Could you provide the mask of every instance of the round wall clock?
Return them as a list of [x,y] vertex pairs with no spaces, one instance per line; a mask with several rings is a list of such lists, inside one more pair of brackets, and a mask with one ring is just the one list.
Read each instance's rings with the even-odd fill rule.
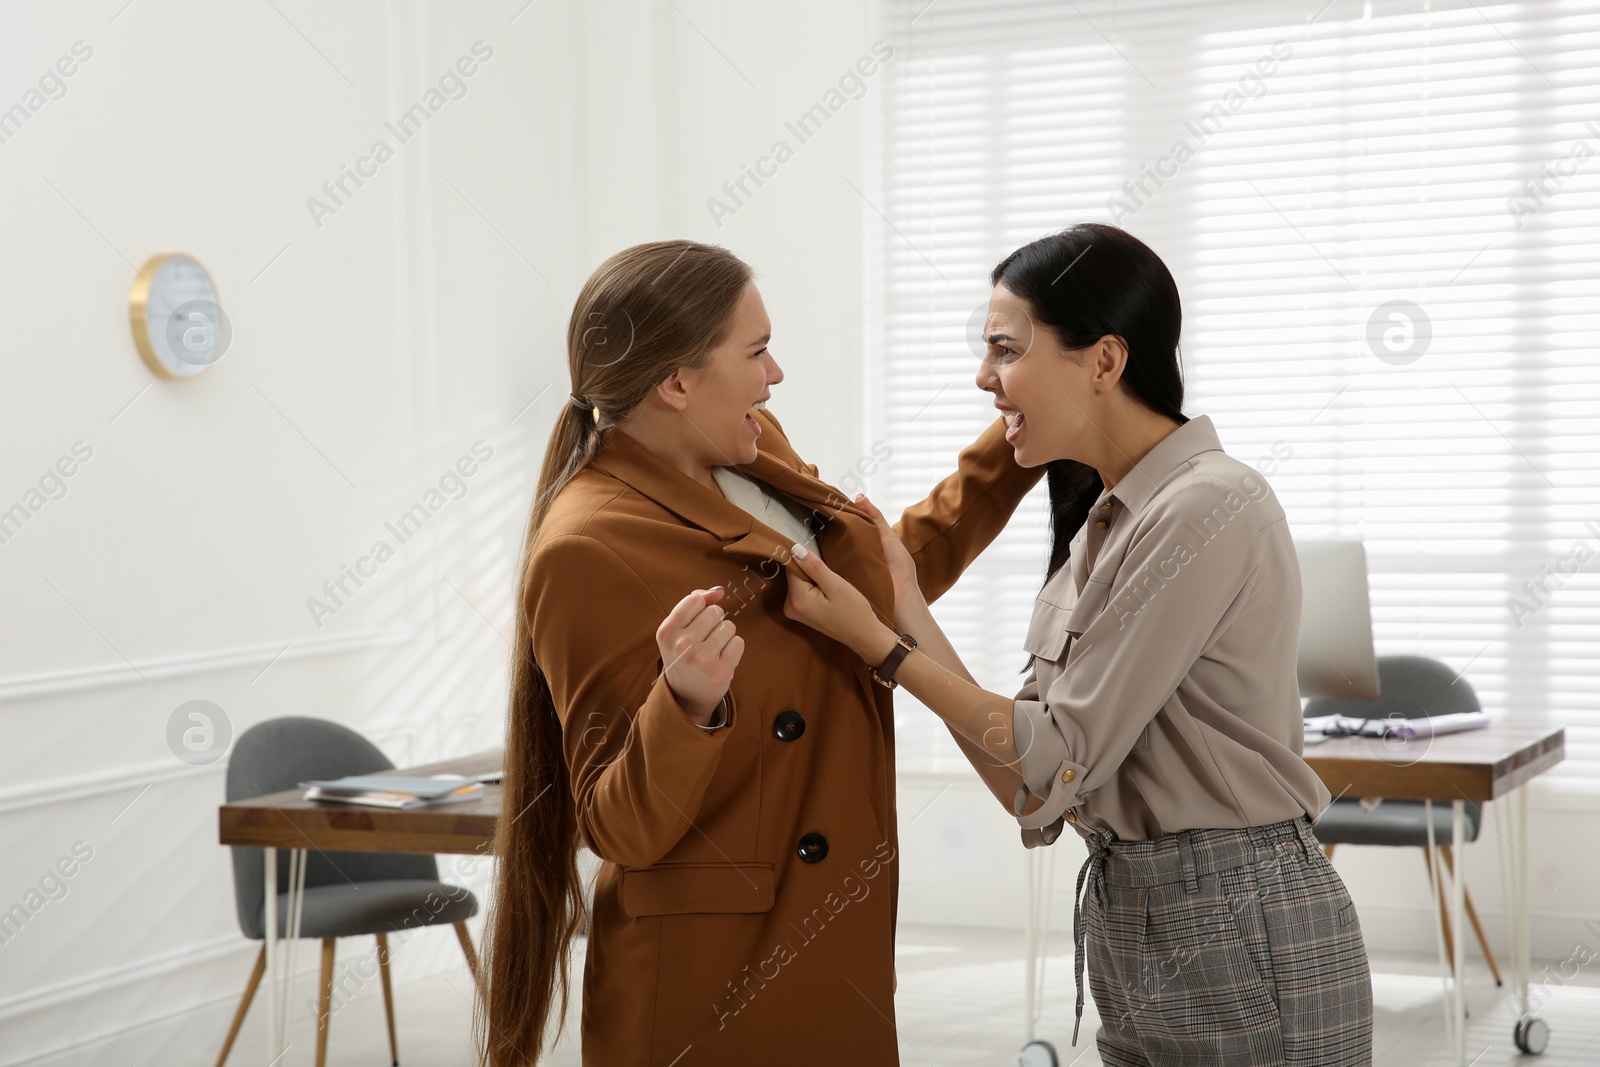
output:
[[160,377],[182,380],[196,377],[217,361],[226,350],[232,332],[219,303],[217,291],[206,269],[193,257],[183,254],[165,254],[152,257],[140,270],[130,290],[130,319],[136,347],[145,364]]

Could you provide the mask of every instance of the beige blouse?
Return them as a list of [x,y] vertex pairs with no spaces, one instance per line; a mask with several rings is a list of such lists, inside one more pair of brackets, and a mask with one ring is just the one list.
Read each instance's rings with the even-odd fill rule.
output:
[[[1024,647],[1035,657],[1027,682],[1015,698],[1014,722],[1024,782],[1014,803],[1025,846],[1054,843],[1065,820],[1086,838],[1102,825],[1124,840],[1150,839],[1185,829],[1262,825],[1323,811],[1330,793],[1302,758],[1303,729],[1296,673],[1301,596],[1298,562],[1283,510],[1264,477],[1225,453],[1208,416],[1192,418],[1156,445],[1113,489],[1102,492],[1072,543],[1070,558],[1044,586],[1035,605]],[[1037,812],[1021,815],[1029,796],[1045,798]]]

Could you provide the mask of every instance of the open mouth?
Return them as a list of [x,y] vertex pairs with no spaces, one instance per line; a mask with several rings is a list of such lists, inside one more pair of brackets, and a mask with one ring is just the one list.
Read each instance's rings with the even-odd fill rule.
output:
[[1008,442],[1015,442],[1025,426],[1025,416],[1019,411],[1006,413],[1007,426],[1005,438]]
[[766,409],[768,398],[764,398],[752,404],[745,414],[744,419],[747,426],[753,433],[756,438],[762,435],[762,428],[754,413]]

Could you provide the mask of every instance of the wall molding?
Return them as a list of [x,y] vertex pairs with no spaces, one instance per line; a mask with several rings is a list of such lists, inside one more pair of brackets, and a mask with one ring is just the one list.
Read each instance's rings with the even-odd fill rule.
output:
[[281,644],[256,644],[152,658],[136,664],[106,664],[0,678],[0,704],[149,681],[200,674],[272,663],[275,659],[297,660],[410,643],[417,635],[413,628],[405,626],[347,634],[315,636]]
[[[177,972],[192,964],[211,962],[234,954],[247,947],[252,954],[259,951],[259,942],[245,939],[237,933],[176,948],[126,964],[104,969],[54,984],[60,995],[48,986],[0,998],[0,1025],[11,1019],[59,1005],[64,997],[71,1003]],[[315,960],[299,960],[308,964],[306,968],[297,967],[297,974],[315,971]]]
[[[71,1055],[73,1064],[82,1062],[81,1051],[106,1045],[109,1040],[175,1023],[188,1032],[197,1017],[221,1008],[229,1019],[239,1000],[259,943],[235,933],[182,947],[120,967],[110,968],[55,985],[56,990],[31,991],[0,999],[0,1027],[12,1019],[62,1007],[64,996],[68,1005],[183,971],[186,967],[239,957],[239,984],[207,998],[185,1002],[164,1013],[139,1016],[117,1025],[101,1026],[96,1032],[44,1048],[37,1048],[0,1061],[0,1067],[22,1067],[26,1064],[50,1063]],[[396,991],[461,966],[459,957],[447,952],[440,957],[452,961],[394,977]],[[298,954],[294,978],[297,993],[309,987],[314,992],[320,965],[314,952],[303,951]],[[252,1018],[265,1009],[265,990],[260,990],[251,1008]],[[219,1044],[224,1030],[219,1027],[216,1038]]]
[[[170,758],[118,766],[80,774],[37,780],[0,789],[0,815],[43,805],[103,795],[128,789],[223,773],[227,769],[232,749],[212,764],[195,766]],[[408,725],[403,728],[365,736],[386,753],[393,752],[394,742],[403,742],[409,751],[415,737],[415,729]]]
[[197,766],[186,764],[173,757],[127,765],[80,774],[33,781],[0,789],[0,814],[51,804],[97,796],[128,789],[144,787],[160,783],[221,773],[227,768],[226,756],[211,764]]

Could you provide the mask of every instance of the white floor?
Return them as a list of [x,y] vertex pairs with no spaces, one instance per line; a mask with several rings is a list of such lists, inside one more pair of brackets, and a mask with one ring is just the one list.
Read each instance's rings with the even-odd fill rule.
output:
[[[1024,1038],[1022,944],[1021,934],[969,928],[911,926],[899,932],[897,1010],[904,1067],[990,1067],[1013,1063]],[[1512,1013],[1507,991],[1496,988],[1482,960],[1468,959],[1468,1062],[1477,1067],[1517,1063],[1547,1067],[1600,1063],[1600,975],[1580,972],[1572,982],[1546,988],[1539,1014],[1553,1031],[1548,1053],[1536,1060],[1518,1055],[1511,1041]],[[1374,956],[1375,1063],[1381,1067],[1424,1067],[1451,1062],[1445,1052],[1441,981],[1433,957],[1393,955]],[[468,1041],[471,980],[464,966],[458,971],[403,985],[396,990],[398,1038],[402,1064],[472,1067]],[[1056,1044],[1062,1067],[1099,1064],[1092,1037],[1097,1023],[1090,1000],[1077,1049],[1070,1048],[1073,990],[1069,937],[1062,935],[1052,946],[1046,981],[1047,1007],[1038,1035]],[[375,981],[355,995],[338,1014],[330,1035],[329,1064],[377,1066],[389,1062],[381,995]],[[230,1059],[230,1067],[249,1067],[266,1063],[258,1003]],[[194,1033],[194,1048],[166,1063],[212,1065],[221,1036]],[[580,1065],[575,1003],[567,1033],[548,1063],[562,1067]],[[310,1047],[295,1047],[284,1063],[311,1064]]]

